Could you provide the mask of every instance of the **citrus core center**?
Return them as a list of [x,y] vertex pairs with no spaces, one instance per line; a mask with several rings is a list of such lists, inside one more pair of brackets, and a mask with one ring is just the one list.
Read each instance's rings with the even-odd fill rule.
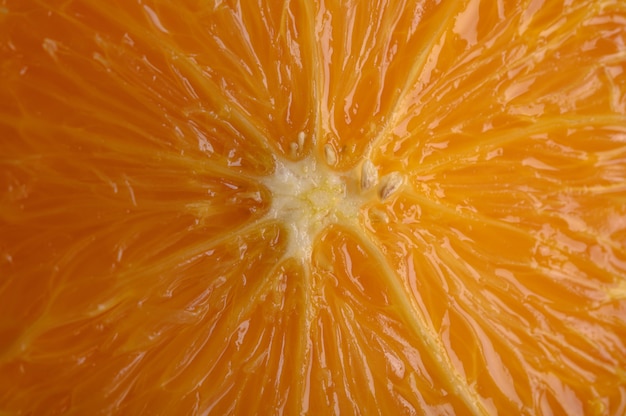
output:
[[282,222],[288,231],[288,247],[286,256],[306,260],[310,258],[314,240],[326,227],[334,223],[348,223],[356,220],[360,206],[363,202],[360,195],[352,190],[352,178],[348,175],[344,175],[329,168],[313,156],[309,156],[302,160],[295,162],[280,160],[276,160],[274,173],[262,181],[268,187],[272,195],[271,207],[266,217]]

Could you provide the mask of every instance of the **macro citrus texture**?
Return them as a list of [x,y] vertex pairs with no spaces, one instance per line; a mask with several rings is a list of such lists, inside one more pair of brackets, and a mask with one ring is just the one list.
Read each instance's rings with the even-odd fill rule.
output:
[[0,0],[0,415],[192,414],[535,415],[623,415],[626,411],[626,2],[615,0],[236,1],[224,0]]

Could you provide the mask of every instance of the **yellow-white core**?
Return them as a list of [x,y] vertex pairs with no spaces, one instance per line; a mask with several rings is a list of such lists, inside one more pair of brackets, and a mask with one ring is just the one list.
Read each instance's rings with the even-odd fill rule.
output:
[[334,223],[351,223],[357,220],[360,205],[365,201],[354,185],[355,179],[351,173],[343,174],[330,168],[323,162],[318,161],[313,155],[295,162],[276,159],[275,172],[262,180],[271,192],[272,198],[271,206],[266,218],[279,221],[288,228],[288,247],[285,255],[306,261],[310,258],[315,240],[325,228]]

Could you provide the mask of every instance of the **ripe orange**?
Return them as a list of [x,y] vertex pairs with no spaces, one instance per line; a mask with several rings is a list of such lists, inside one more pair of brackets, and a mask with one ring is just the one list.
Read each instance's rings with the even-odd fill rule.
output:
[[0,414],[385,414],[626,414],[626,3],[621,1],[509,0],[336,1],[0,0]]

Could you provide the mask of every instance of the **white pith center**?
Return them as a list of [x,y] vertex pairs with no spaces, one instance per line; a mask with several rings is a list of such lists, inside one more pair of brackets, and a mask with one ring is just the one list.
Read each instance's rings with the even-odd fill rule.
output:
[[364,201],[358,192],[353,191],[350,181],[355,179],[328,168],[324,163],[318,162],[314,156],[308,156],[302,160],[295,162],[276,160],[276,167],[273,174],[265,178],[263,182],[271,192],[272,196],[271,207],[265,218],[280,221],[288,229],[288,244],[285,256],[305,260],[310,259],[315,240],[325,228],[334,223],[348,223],[356,220],[360,207]]

